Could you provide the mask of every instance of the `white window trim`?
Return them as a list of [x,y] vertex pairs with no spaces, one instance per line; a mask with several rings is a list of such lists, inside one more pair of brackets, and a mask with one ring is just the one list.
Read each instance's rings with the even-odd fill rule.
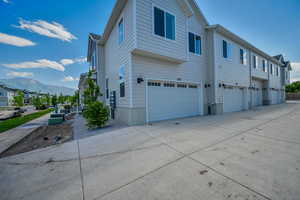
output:
[[[119,18],[117,26],[118,26],[118,44],[119,46],[123,44],[125,40],[125,20],[123,16],[124,15],[120,16],[120,18]],[[120,41],[119,38],[120,40],[119,35],[119,25],[121,21],[122,19],[123,21],[123,39],[121,43]]]
[[[234,47],[233,42],[230,41],[224,38],[222,39],[221,40],[221,57],[225,60],[229,61],[233,61],[233,54],[234,50],[233,52]],[[227,43],[227,58],[224,58],[223,53],[223,41],[226,41]],[[231,47],[231,51],[230,49],[231,53],[231,56],[228,55],[230,55],[229,52],[229,44]]]
[[[263,72],[267,72],[267,60],[266,59],[262,59],[262,63],[261,61],[262,65],[262,68]],[[263,67],[263,62],[265,65],[265,67]]]
[[[124,64],[119,66],[119,71],[121,67],[124,67],[124,78],[122,79],[120,79],[120,76],[118,72],[118,78],[119,82],[118,86],[119,90],[119,95],[118,95],[120,99],[122,99],[126,98],[126,77],[125,79],[126,75],[126,65]],[[124,97],[121,97],[120,84],[123,83],[124,83],[124,89],[125,91],[124,90],[125,94]]]
[[255,54],[253,54],[251,59],[253,59],[254,56],[255,58],[255,66],[253,60],[252,61],[253,66],[252,67],[253,69],[258,70],[259,68],[259,57]]
[[238,52],[239,54],[239,63],[244,66],[248,66],[248,58],[247,60],[248,53],[246,49],[240,46],[239,50],[243,50],[243,63],[241,63],[240,56],[240,51]]
[[[201,34],[197,34],[195,32],[189,31],[188,32],[188,37],[187,35],[188,41],[188,52],[193,55],[200,56],[202,56],[203,52],[202,49],[203,51],[202,46],[203,41],[202,38],[203,38]],[[190,53],[189,46],[189,33],[195,34],[194,35],[194,37],[197,36],[195,35],[200,36],[200,42],[201,40],[200,45],[200,52],[202,53],[199,54],[191,52]],[[196,48],[196,40],[194,40],[195,46]]]
[[[177,42],[176,41],[177,37],[177,28],[176,30],[177,19],[176,15],[172,12],[171,12],[167,9],[165,9],[161,7],[156,5],[157,4],[152,3],[152,35],[155,37],[166,40],[167,41]],[[165,35],[164,37],[159,35],[156,35],[155,32],[155,22],[154,9],[155,7],[165,12],[163,13],[167,13],[166,12],[174,16],[175,24],[175,39],[173,40],[166,37],[166,16],[165,14],[164,21],[164,27]]]

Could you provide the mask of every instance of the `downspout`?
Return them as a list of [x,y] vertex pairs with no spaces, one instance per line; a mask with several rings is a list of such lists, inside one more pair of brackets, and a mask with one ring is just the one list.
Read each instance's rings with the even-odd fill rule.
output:
[[250,75],[249,79],[250,77],[249,81],[250,79],[249,86],[249,90],[248,88],[250,96],[249,109],[252,109],[252,101],[253,97],[252,99],[253,94],[253,90],[251,89],[252,87],[252,53],[250,49],[249,50],[249,75]]

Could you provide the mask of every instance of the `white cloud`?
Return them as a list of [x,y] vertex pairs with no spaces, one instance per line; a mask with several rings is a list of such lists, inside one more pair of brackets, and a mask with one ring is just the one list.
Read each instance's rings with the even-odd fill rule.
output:
[[64,77],[65,78],[61,81],[65,82],[69,82],[78,81],[79,79],[80,78],[75,78],[71,76],[68,76]]
[[61,64],[55,61],[51,61],[46,59],[39,59],[39,60],[27,62],[18,63],[14,64],[3,64],[3,66],[10,68],[20,69],[24,69],[41,68],[49,68],[60,71],[64,71],[65,69],[65,67]]
[[20,17],[19,23],[20,25],[15,27],[25,30],[26,30],[40,34],[48,37],[55,38],[59,39],[63,41],[67,41],[69,42],[74,39],[77,39],[74,35],[67,31],[67,29],[62,25],[56,22],[49,23],[49,22],[42,20],[32,21],[28,21],[21,18]]
[[292,63],[291,64],[292,69],[291,74],[291,82],[300,81],[300,62],[294,62]]
[[[58,62],[45,59],[41,59],[33,61],[21,62],[22,63],[5,64],[1,64],[4,66],[9,68],[20,69],[24,69],[43,68],[48,68],[60,71],[65,71],[65,66],[76,63],[81,63],[86,62],[86,58],[76,58],[74,59],[62,59]],[[76,80],[75,78],[74,80]]]
[[5,75],[12,77],[33,77],[33,73],[29,72],[21,72],[11,71],[13,72],[9,72]]
[[87,58],[85,57],[80,58],[76,59],[76,62],[81,63],[87,62]]
[[9,4],[7,3],[12,3],[8,0],[3,0],[3,2]]
[[76,63],[71,59],[63,59],[59,62],[63,65],[68,65]]
[[0,43],[8,44],[11,45],[21,47],[30,46],[32,46],[37,45],[35,43],[29,40],[19,37],[6,34],[2,33],[0,33]]
[[60,63],[63,65],[68,65],[76,63],[82,63],[86,62],[86,58],[77,58],[73,59],[64,59],[60,60]]

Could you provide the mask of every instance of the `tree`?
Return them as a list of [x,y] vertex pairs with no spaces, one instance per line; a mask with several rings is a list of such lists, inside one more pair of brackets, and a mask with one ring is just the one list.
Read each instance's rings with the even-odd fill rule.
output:
[[79,105],[79,91],[78,90],[74,92],[76,93],[74,95],[69,97],[69,101],[72,107],[73,106]]
[[294,82],[286,86],[286,92],[289,93],[295,93],[300,92],[300,81],[296,81],[298,82]]
[[16,96],[13,97],[13,99],[14,105],[20,107],[24,106],[24,93],[22,91],[18,91]]
[[[102,95],[100,91],[99,86],[96,85],[95,81],[91,78],[92,74],[91,70],[88,75],[87,81],[88,85],[87,89],[84,92],[84,99],[85,109],[82,115],[86,118],[88,127],[91,128],[103,127],[107,122],[109,119],[109,108],[103,103],[98,101],[98,97]],[[79,101],[79,92],[74,95],[76,96],[76,100]]]
[[53,95],[51,99],[51,102],[52,106],[56,107],[58,99],[57,100],[57,95]]
[[50,106],[51,102],[51,97],[49,93],[45,95],[45,102],[47,106]]
[[65,103],[65,97],[61,94],[63,93],[61,93],[58,98],[58,103],[63,104]]
[[94,102],[90,102],[84,112],[84,117],[86,118],[88,127],[91,128],[103,127],[109,119],[109,108],[102,103],[103,102],[96,101]]
[[97,101],[98,97],[103,95],[100,92],[100,91],[99,87],[91,77],[92,75],[92,74],[91,70],[88,74],[87,81],[88,88],[84,91],[84,104],[87,105],[93,102]]
[[38,96],[34,97],[33,97],[32,101],[34,106],[36,109],[40,109],[42,105],[41,100],[42,99]]

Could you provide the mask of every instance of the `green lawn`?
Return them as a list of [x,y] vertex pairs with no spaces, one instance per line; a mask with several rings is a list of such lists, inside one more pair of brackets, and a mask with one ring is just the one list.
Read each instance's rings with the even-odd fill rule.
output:
[[40,117],[53,111],[53,109],[49,109],[45,110],[34,113],[24,116],[14,118],[0,122],[0,133],[1,133],[8,130],[19,126],[32,120]]

